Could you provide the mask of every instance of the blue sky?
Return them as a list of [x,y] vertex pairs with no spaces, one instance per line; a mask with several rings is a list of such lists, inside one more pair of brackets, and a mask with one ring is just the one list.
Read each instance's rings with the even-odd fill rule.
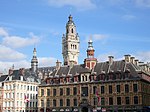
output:
[[79,63],[83,63],[84,58],[86,58],[87,40],[88,42],[90,35],[92,38],[95,50],[95,57],[100,61],[106,61],[109,55],[114,55],[114,60],[118,60],[123,59],[124,54],[130,54],[140,60],[146,62],[150,62],[150,0],[0,0],[0,67],[0,71],[2,72],[10,68],[14,64],[16,69],[21,67],[30,68],[30,63],[32,56],[34,46],[37,48],[37,54],[39,61],[39,66],[54,66],[57,59],[63,62],[62,54],[62,46],[61,44],[62,34],[65,33],[65,26],[68,19],[69,14],[71,14],[76,25],[80,38],[80,50]]

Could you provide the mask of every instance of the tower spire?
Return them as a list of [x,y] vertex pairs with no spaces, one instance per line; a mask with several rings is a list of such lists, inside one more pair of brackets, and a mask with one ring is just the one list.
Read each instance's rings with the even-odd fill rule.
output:
[[33,73],[36,73],[37,72],[38,64],[38,60],[36,55],[37,51],[36,53],[36,48],[34,47],[33,53],[33,57],[31,61],[31,69]]
[[69,15],[67,24],[66,25],[66,34],[67,35],[63,34],[62,41],[62,52],[64,61],[64,65],[69,65],[73,63],[76,64],[78,64],[79,46],[79,37],[77,32],[76,34],[76,27],[74,23],[73,18],[71,15]]

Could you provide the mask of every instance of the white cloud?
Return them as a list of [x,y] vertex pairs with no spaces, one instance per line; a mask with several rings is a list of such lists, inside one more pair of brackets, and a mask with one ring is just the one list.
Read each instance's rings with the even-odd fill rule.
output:
[[14,60],[12,61],[16,60],[14,61],[19,60],[26,58],[26,55],[23,54],[8,47],[1,45],[0,46],[0,60]]
[[0,27],[0,36],[8,36],[8,32],[2,27]]
[[92,36],[94,41],[100,40],[104,39],[108,37],[108,35],[102,34],[93,34],[93,36]]
[[140,60],[146,62],[150,62],[150,51],[146,51],[148,52],[138,52],[136,53],[136,57]]
[[92,40],[93,41],[97,41],[105,39],[110,36],[107,35],[105,34],[93,34],[89,36],[86,36],[86,42],[88,42],[91,38]]
[[121,17],[125,20],[132,20],[136,18],[136,16],[127,14],[128,15],[124,15]]
[[30,33],[30,37],[26,38],[25,38],[18,36],[7,36],[3,38],[3,40],[2,44],[6,46],[9,46],[15,48],[25,47],[26,46],[33,45],[39,42],[39,38],[32,33]]
[[38,58],[39,64],[40,67],[47,66],[54,66],[56,62],[57,59],[52,57],[40,57]]
[[96,7],[97,6],[93,3],[92,2],[91,0],[48,0],[49,4],[49,5],[57,7],[69,6],[73,6],[74,7],[78,9],[76,10],[83,10],[81,11],[86,10],[92,9]]
[[12,66],[13,64],[15,68],[13,69],[25,68],[29,68],[30,66],[30,62],[29,62],[25,60],[20,60],[22,61],[17,61],[13,62],[9,61],[11,62],[6,62],[0,61],[0,67],[1,65],[0,69],[0,73],[1,72],[5,74],[7,74],[9,69],[13,67]]
[[137,6],[142,7],[150,8],[150,0],[133,0]]

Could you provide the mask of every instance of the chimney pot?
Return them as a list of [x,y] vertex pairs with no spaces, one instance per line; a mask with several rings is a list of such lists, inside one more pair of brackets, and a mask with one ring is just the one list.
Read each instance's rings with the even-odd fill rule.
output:
[[129,55],[124,55],[125,57],[125,61],[127,62],[131,62],[131,55],[127,54]]

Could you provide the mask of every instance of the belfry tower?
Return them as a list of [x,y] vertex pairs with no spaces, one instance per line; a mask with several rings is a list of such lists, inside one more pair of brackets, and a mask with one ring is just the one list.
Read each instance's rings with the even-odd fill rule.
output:
[[78,33],[76,33],[76,27],[72,19],[72,17],[70,14],[69,19],[66,25],[66,34],[67,35],[63,34],[62,41],[62,53],[64,61],[64,65],[69,65],[73,63],[74,64],[78,64],[79,48],[79,42],[80,44],[79,39]]
[[31,69],[32,73],[36,73],[37,72],[38,64],[38,60],[36,54],[36,48],[34,48],[33,53],[33,57],[31,61]]
[[94,53],[95,51],[93,47],[93,43],[92,40],[89,40],[88,44],[87,53],[87,57],[84,61],[84,63],[86,68],[93,69],[97,62],[97,60],[94,56]]

